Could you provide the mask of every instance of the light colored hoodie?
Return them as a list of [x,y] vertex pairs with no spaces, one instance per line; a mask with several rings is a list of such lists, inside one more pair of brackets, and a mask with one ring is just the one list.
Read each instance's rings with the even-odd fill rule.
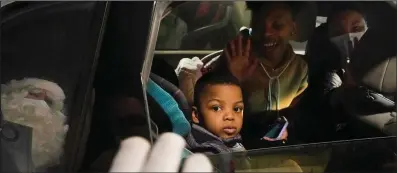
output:
[[286,58],[283,65],[273,71],[265,67],[268,62],[266,60],[261,64],[258,65],[251,77],[242,83],[242,87],[247,94],[248,102],[248,106],[250,107],[250,111],[255,112],[274,110],[280,110],[289,107],[294,99],[300,95],[307,87],[308,72],[308,68],[306,63],[300,55],[296,55],[290,46],[286,53]]

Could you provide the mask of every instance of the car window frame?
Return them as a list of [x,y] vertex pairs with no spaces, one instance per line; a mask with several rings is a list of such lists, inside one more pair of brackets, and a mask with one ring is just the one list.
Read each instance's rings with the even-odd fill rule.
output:
[[[147,41],[147,44],[144,57],[143,65],[141,71],[141,77],[142,89],[144,100],[145,111],[147,118],[148,125],[148,129],[150,136],[150,140],[151,144],[154,144],[154,140],[158,137],[158,129],[156,124],[152,120],[150,116],[149,105],[148,106],[147,85],[150,74],[156,46],[159,29],[161,22],[165,12],[169,12],[165,10],[167,10],[172,2],[173,1],[154,1],[154,7],[153,7],[151,20],[150,29]],[[153,128],[155,128],[155,132],[153,132]]]

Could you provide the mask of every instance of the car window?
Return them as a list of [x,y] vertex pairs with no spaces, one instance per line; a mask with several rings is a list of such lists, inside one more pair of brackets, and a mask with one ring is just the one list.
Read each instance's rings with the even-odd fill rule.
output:
[[[350,90],[340,87],[344,76],[338,72],[346,70],[338,67],[337,72],[333,69],[328,75],[328,69],[334,68],[332,63],[341,56],[339,50],[332,50],[333,54],[322,51],[318,55],[314,56],[323,66],[308,67],[312,73],[319,68],[320,73],[309,77],[308,86],[315,86],[310,91],[296,97],[300,102],[292,109],[287,108],[275,112],[280,113],[293,114],[299,117],[292,121],[290,131],[294,133],[288,141],[278,141],[273,144],[261,143],[260,141],[252,142],[244,139],[243,144],[247,149],[262,148],[257,150],[252,150],[242,153],[236,153],[211,156],[214,164],[218,170],[224,170],[234,166],[236,172],[255,171],[261,172],[269,170],[269,166],[263,166],[262,162],[271,164],[283,160],[295,160],[304,172],[323,172],[327,170],[330,164],[339,164],[339,168],[343,168],[342,155],[359,147],[363,151],[370,150],[370,146],[374,146],[387,141],[380,139],[373,142],[356,144],[345,143],[340,147],[336,147],[332,144],[311,144],[303,146],[292,146],[290,145],[323,141],[346,140],[369,137],[383,136],[386,129],[394,127],[392,118],[388,112],[381,115],[371,116],[362,116],[361,108],[371,107],[372,103],[367,102],[370,96],[365,96],[370,92],[359,85],[355,86],[358,92],[353,92],[349,95]],[[194,86],[194,81],[208,69],[201,70],[195,62],[198,58],[206,60],[207,56],[224,48],[225,44],[236,36],[241,27],[250,25],[251,14],[247,9],[244,1],[236,2],[187,2],[172,9],[162,20],[154,58],[166,61],[174,70],[179,81],[175,82],[179,89],[193,91],[190,85]],[[256,102],[261,102],[266,99],[270,103],[273,98],[263,98],[265,93],[278,92],[283,86],[274,87],[270,84],[259,87],[268,87],[271,91],[261,91],[247,96],[259,99],[243,103],[250,106],[255,106]],[[314,18],[310,24],[313,28],[327,22],[327,9],[331,4],[316,4],[324,6],[316,15],[310,15]],[[214,22],[210,16],[214,16],[210,9],[218,9],[225,5],[227,9],[231,9],[231,14],[225,12],[224,17]],[[306,42],[291,41],[290,43],[296,54],[305,55]],[[260,123],[260,128],[249,129],[254,134],[262,128],[282,127],[270,121],[262,124],[259,120],[251,124]],[[161,70],[167,63],[159,63],[162,67],[153,65],[152,73],[164,75],[164,79],[171,81]],[[281,151],[277,149],[263,149],[272,146],[296,147],[287,151]],[[319,90],[317,91],[317,76],[323,82],[332,86],[318,86]],[[201,21],[195,17],[200,16],[198,11],[210,15]],[[378,118],[389,122],[393,125],[379,124]],[[259,132],[256,139],[262,139],[266,133]],[[380,126],[382,132],[378,132],[379,129],[373,131],[371,126]],[[370,154],[361,157],[371,163]],[[272,169],[268,172],[288,172],[283,170]],[[315,109],[316,105],[322,106],[328,110]],[[291,162],[284,167],[291,168],[295,162]],[[186,98],[191,97],[192,93],[184,92]],[[258,105],[259,109],[265,109],[266,104]],[[389,104],[380,105],[389,111]],[[287,78],[293,80],[294,70]],[[339,151],[340,156],[333,156],[335,150]],[[318,50],[322,50],[322,44],[316,44]],[[322,39],[322,35],[317,34],[312,36]],[[356,166],[365,163],[361,161],[353,164]],[[287,158],[289,159],[272,159],[272,157]],[[373,7],[373,4],[366,4],[366,7]],[[266,69],[262,65],[262,69],[267,73]],[[378,5],[377,11],[383,6]],[[283,166],[278,165],[273,168],[278,168]],[[391,147],[384,147],[385,151]],[[224,157],[231,157],[232,161],[228,159]],[[334,163],[334,159],[341,162]],[[319,74],[327,71],[325,75]],[[298,112],[294,114],[291,109]],[[267,114],[257,111],[262,115]],[[246,119],[243,124],[248,124]],[[251,166],[246,166],[247,161]],[[331,44],[329,48],[335,48]],[[332,93],[328,89],[332,87]],[[381,94],[371,93],[377,96]],[[252,85],[256,84],[253,79]],[[221,22],[222,19],[228,23]],[[296,169],[291,172],[298,172]],[[327,58],[332,58],[329,62]],[[212,69],[208,66],[204,68]],[[394,101],[391,105],[395,106]],[[323,28],[319,27],[317,31]],[[316,91],[321,93],[317,95]]]

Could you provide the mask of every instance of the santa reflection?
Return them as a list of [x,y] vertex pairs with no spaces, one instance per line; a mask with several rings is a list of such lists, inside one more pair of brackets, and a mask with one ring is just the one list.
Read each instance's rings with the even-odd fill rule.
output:
[[13,80],[2,86],[1,102],[1,106],[5,120],[33,128],[32,139],[32,160],[34,171],[44,171],[48,168],[57,165],[63,152],[63,146],[68,128],[66,124],[66,117],[63,111],[65,95],[60,86],[55,83],[46,80],[33,78],[26,78],[22,80]]

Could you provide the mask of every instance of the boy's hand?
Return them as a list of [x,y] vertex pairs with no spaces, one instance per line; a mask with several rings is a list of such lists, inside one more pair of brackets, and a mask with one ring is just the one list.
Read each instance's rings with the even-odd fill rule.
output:
[[180,75],[179,74],[183,72],[187,72],[194,75],[196,80],[200,78],[202,75],[202,71],[201,73],[204,64],[203,63],[198,57],[197,57],[190,58],[185,58],[181,59],[176,69],[175,68],[175,72],[177,75],[179,79],[180,77]]
[[227,60],[227,66],[230,72],[241,82],[245,80],[252,75],[258,63],[258,59],[253,57],[251,57],[251,40],[247,39],[245,46],[243,46],[243,38],[241,34],[236,37],[237,38],[229,42],[228,46],[224,49],[224,54]]

